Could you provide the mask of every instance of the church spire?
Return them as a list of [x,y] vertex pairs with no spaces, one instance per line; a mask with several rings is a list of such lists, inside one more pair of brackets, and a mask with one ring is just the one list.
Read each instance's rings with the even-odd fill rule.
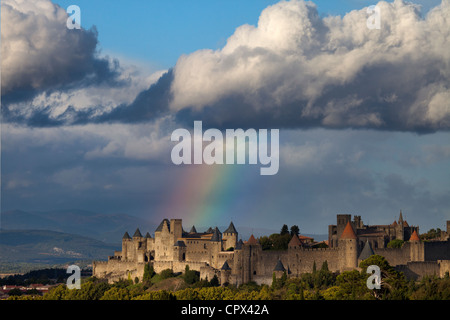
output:
[[403,220],[404,222],[402,214],[402,210],[400,210],[400,213],[398,222],[399,224],[403,224]]

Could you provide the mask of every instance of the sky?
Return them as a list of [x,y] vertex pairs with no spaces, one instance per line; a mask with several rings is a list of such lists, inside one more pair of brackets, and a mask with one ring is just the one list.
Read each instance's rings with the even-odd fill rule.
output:
[[[2,96],[2,186],[1,210],[52,210],[81,209],[104,213],[125,213],[145,218],[157,224],[164,218],[182,218],[186,229],[192,225],[201,226],[228,225],[231,219],[237,226],[278,229],[284,224],[299,226],[302,233],[327,234],[327,226],[336,223],[336,214],[361,215],[365,224],[390,224],[397,218],[401,209],[409,225],[420,225],[420,231],[443,227],[450,218],[450,42],[450,1],[381,2],[357,0],[335,1],[164,1],[39,1],[3,0],[1,4]],[[259,165],[173,165],[170,156],[174,144],[169,137],[176,128],[192,129],[195,120],[201,120],[205,128],[232,129],[280,129],[279,172],[272,176],[260,176]],[[81,8],[81,29],[68,30],[66,8],[73,3]],[[381,29],[367,28],[369,5],[380,7]]]

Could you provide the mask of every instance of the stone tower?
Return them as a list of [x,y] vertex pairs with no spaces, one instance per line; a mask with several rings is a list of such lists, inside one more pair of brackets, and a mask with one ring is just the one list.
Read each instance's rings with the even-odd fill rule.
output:
[[414,230],[409,240],[410,250],[410,257],[411,261],[424,261],[424,249],[423,251],[424,244],[421,242],[417,232]]
[[178,240],[178,239],[182,237],[183,230],[182,227],[182,220],[180,219],[171,219],[170,222],[170,234],[172,235],[173,243],[174,245]]
[[277,263],[273,271],[275,273],[275,277],[278,279],[281,278],[286,271],[286,270],[283,264],[279,258],[277,262]]
[[242,258],[243,257],[242,263],[243,269],[242,275],[243,283],[246,283],[252,280],[252,275],[257,275],[259,258],[262,250],[261,246],[252,234],[247,242],[243,246]]
[[131,242],[132,244],[132,239],[126,231],[122,239],[122,256],[124,260],[127,260],[128,258],[128,248],[130,244]]
[[238,233],[232,221],[229,226],[223,233],[223,241],[225,241],[224,246],[224,250],[226,250],[230,248],[235,248],[237,243]]
[[222,286],[230,282],[231,270],[227,261],[225,261],[221,269],[220,274],[221,279],[220,280]]
[[339,240],[339,246],[341,250],[340,261],[342,271],[343,270],[351,270],[358,267],[357,261],[358,255],[358,246],[357,237],[354,231],[350,221],[348,221],[346,226],[343,231]]
[[211,248],[210,253],[211,257],[210,261],[212,262],[213,266],[218,267],[218,258],[219,254],[222,250],[222,235],[218,228],[216,226],[214,230],[213,229],[213,234],[211,238]]

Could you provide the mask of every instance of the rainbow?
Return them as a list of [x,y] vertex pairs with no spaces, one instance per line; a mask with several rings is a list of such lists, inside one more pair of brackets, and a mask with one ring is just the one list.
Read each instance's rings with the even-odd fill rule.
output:
[[242,180],[246,165],[203,165],[191,165],[180,168],[182,172],[176,188],[167,192],[167,197],[163,200],[157,216],[161,220],[165,218],[182,218],[184,227],[195,225],[199,227],[215,226],[219,223],[228,224],[233,211],[234,206],[242,199],[241,197],[245,184]]

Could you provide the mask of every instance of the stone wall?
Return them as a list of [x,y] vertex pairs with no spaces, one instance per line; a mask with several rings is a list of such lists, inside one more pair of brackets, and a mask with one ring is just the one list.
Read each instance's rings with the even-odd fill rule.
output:
[[424,276],[434,276],[432,275],[440,276],[440,264],[436,261],[412,261],[404,265],[398,265],[395,269],[399,271],[403,272],[408,279],[420,280]]
[[442,260],[450,260],[450,241],[430,241],[428,242],[424,242],[425,250],[425,261],[434,261],[439,259]]

